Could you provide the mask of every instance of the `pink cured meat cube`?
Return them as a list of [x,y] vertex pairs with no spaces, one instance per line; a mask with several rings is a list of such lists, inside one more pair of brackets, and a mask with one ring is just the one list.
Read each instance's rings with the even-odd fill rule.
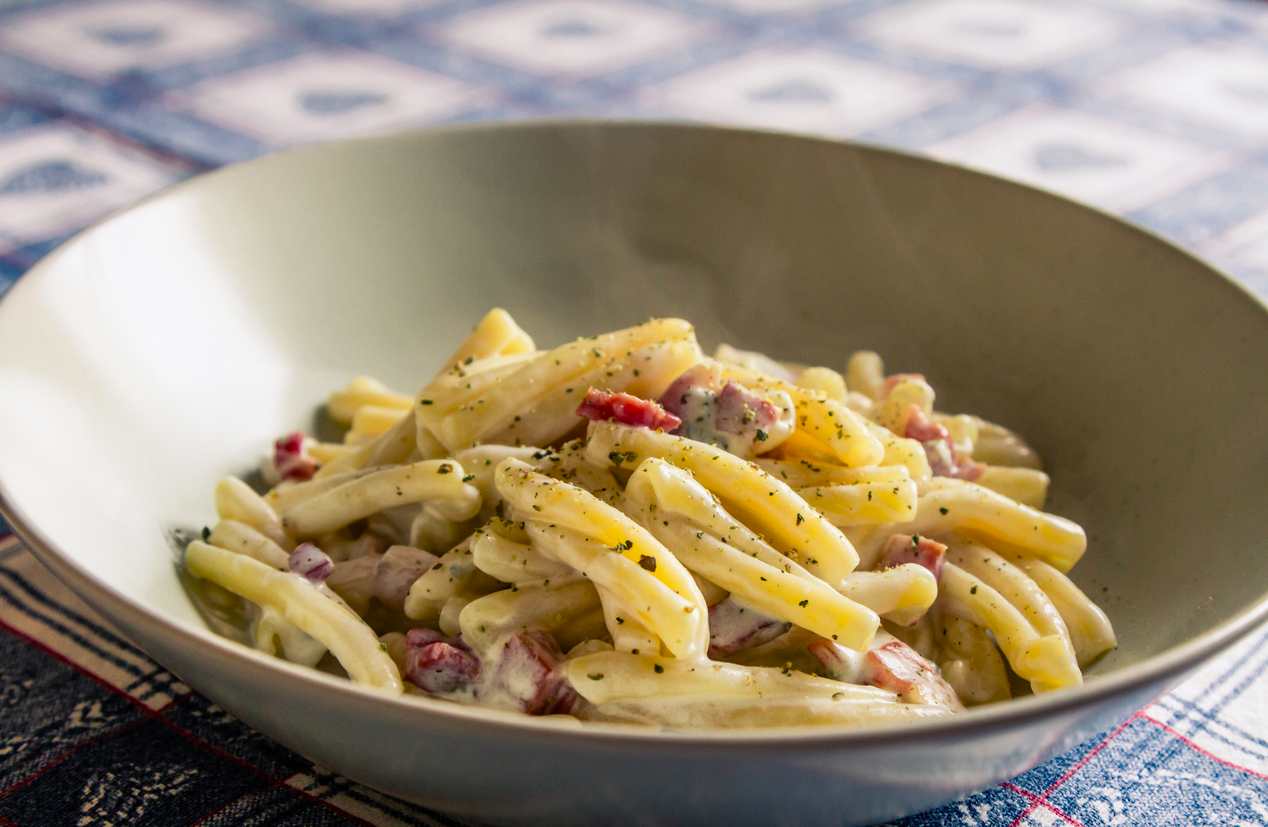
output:
[[759,645],[780,636],[790,628],[789,624],[739,604],[730,597],[709,608],[709,621],[710,639],[709,654],[713,657],[732,653]]
[[955,709],[963,707],[951,686],[942,678],[936,665],[926,659],[905,643],[895,639],[884,643],[869,650],[866,657],[865,679],[872,685],[895,692],[904,702],[943,705]]
[[304,453],[304,434],[300,432],[293,432],[274,441],[273,463],[279,477],[283,480],[303,481],[311,479],[318,466],[316,461]]
[[733,382],[728,382],[718,394],[714,422],[716,429],[725,433],[740,434],[753,429],[769,430],[779,419],[779,409],[768,400]]
[[661,396],[660,402],[665,409],[682,419],[686,419],[686,410],[689,394],[696,390],[715,391],[720,383],[720,372],[715,365],[697,364],[680,375]]
[[940,577],[947,549],[946,545],[926,537],[916,535],[894,534],[886,541],[881,554],[881,569],[909,563],[915,563],[928,569],[936,578]]
[[562,656],[552,636],[536,630],[523,630],[511,636],[505,645],[494,678],[520,702],[523,711],[532,715],[558,714],[570,712],[579,698],[559,669]]
[[948,430],[943,426],[930,420],[917,405],[912,404],[907,415],[903,436],[922,442],[933,475],[968,480],[974,480],[981,476],[985,466],[956,451],[952,443]]
[[419,646],[414,646],[411,637],[415,629],[407,636],[406,677],[417,686],[430,693],[441,695],[459,692],[472,686],[480,675],[480,663],[474,654],[444,640],[435,640]]
[[905,436],[923,442],[949,439],[949,432],[943,425],[934,422],[926,416],[921,408],[914,403],[909,406],[905,424]]
[[602,421],[614,421],[621,424],[658,430],[671,431],[677,428],[681,423],[681,419],[663,408],[659,403],[624,393],[618,393],[600,390],[592,387],[588,391],[577,410],[577,414],[591,420]]

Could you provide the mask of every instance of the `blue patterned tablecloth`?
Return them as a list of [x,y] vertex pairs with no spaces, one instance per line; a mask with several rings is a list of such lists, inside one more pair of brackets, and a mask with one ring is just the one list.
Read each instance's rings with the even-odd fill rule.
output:
[[[185,176],[291,144],[435,123],[557,115],[673,117],[768,126],[892,144],[999,172],[1090,202],[1160,232],[1223,267],[1260,296],[1268,295],[1268,5],[1247,0],[1068,0],[1051,3],[1004,0],[526,0],[508,3],[450,0],[0,0],[0,293],[50,249],[91,220]],[[242,725],[159,667],[68,593],[12,538],[0,541],[0,824],[456,824],[454,819],[385,797],[311,764]],[[1121,726],[1014,780],[900,824],[1015,825],[1268,824],[1268,633],[1263,630]]]

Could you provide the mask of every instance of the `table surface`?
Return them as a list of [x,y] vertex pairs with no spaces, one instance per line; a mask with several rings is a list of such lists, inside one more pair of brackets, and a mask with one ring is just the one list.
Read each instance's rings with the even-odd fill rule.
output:
[[[92,220],[191,174],[295,143],[436,123],[549,116],[665,117],[760,125],[900,146],[1009,175],[1092,203],[1161,233],[1214,262],[1262,297],[1268,294],[1268,5],[1244,0],[1027,3],[1004,0],[857,1],[787,0],[549,0],[503,3],[462,0],[45,0],[0,0],[0,294],[46,252]],[[0,824],[456,824],[454,819],[388,798],[313,765],[246,727],[180,683],[76,600],[11,537],[0,540]],[[1268,824],[1268,632],[1262,630],[1119,727],[1003,785],[898,823],[984,825]]]

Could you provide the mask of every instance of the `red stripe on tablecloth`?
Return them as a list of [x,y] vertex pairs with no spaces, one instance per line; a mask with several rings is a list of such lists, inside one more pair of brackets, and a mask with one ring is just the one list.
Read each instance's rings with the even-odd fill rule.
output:
[[1042,799],[1033,793],[1018,786],[1011,782],[1004,782],[1000,786],[1013,792],[1028,800],[1034,809],[1041,806],[1053,813],[1074,827],[1085,827],[1081,821],[1065,812],[1050,802]]
[[33,783],[48,772],[59,766],[84,749],[97,743],[105,738],[112,737],[146,722],[146,718],[142,717],[121,724],[106,731],[77,743],[61,753],[37,770],[0,791],[0,801],[13,793]]
[[1138,717],[1142,716],[1144,712],[1138,712],[1114,729],[1108,735],[1047,788],[1020,813],[1011,823],[1008,827],[1016,827],[1040,805],[1048,806],[1047,799],[1051,793],[1068,780],[1101,751],[1133,721]]
[[1259,778],[1268,780],[1268,774],[1236,763],[1215,754],[1198,744],[1192,739],[1182,734],[1167,724],[1147,714],[1142,711],[1139,716],[1170,734],[1201,754],[1217,762]]
[[91,133],[109,143],[125,146],[131,151],[150,156],[152,160],[171,166],[180,166],[187,172],[205,171],[214,168],[216,164],[185,154],[151,139],[132,134],[69,109],[47,98],[32,97],[6,92],[0,94],[0,102],[35,111],[55,121],[60,120],[82,131]]
[[371,823],[320,798],[286,784],[285,780],[270,775],[249,762],[201,738],[165,717],[161,712],[172,706],[174,700],[158,710],[154,710],[101,677],[36,639],[0,619],[0,628],[21,639],[53,658],[91,679],[107,690],[126,699],[135,706],[146,716],[151,718],[197,747],[242,767],[273,787],[282,788],[309,799],[356,823],[374,827]]

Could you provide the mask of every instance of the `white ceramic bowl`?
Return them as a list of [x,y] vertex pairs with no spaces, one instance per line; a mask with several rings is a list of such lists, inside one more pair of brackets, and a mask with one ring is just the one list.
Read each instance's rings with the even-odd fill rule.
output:
[[[1121,719],[1268,615],[1261,506],[1266,473],[1268,312],[1206,266],[1147,234],[1067,201],[999,180],[902,154],[816,140],[696,127],[576,123],[445,130],[304,149],[217,172],[183,185],[84,233],[39,264],[0,303],[0,496],[5,514],[46,564],[164,665],[251,725],[347,776],[438,808],[492,820],[549,823],[863,823],[920,810],[1018,773]],[[459,336],[493,303],[505,306],[544,343],[671,313],[695,321],[706,345],[723,338],[805,361],[839,365],[850,348],[874,346],[896,367],[927,372],[949,408],[977,411],[1020,428],[1048,459],[1055,483],[1053,509],[1087,525],[1092,547],[1075,574],[1114,618],[1122,647],[1095,668],[1086,686],[900,729],[666,733],[628,728],[581,728],[421,699],[384,700],[343,681],[252,652],[206,631],[178,582],[165,532],[210,520],[213,482],[250,466],[274,435],[307,423],[327,390],[364,371],[406,388],[421,384]]]

